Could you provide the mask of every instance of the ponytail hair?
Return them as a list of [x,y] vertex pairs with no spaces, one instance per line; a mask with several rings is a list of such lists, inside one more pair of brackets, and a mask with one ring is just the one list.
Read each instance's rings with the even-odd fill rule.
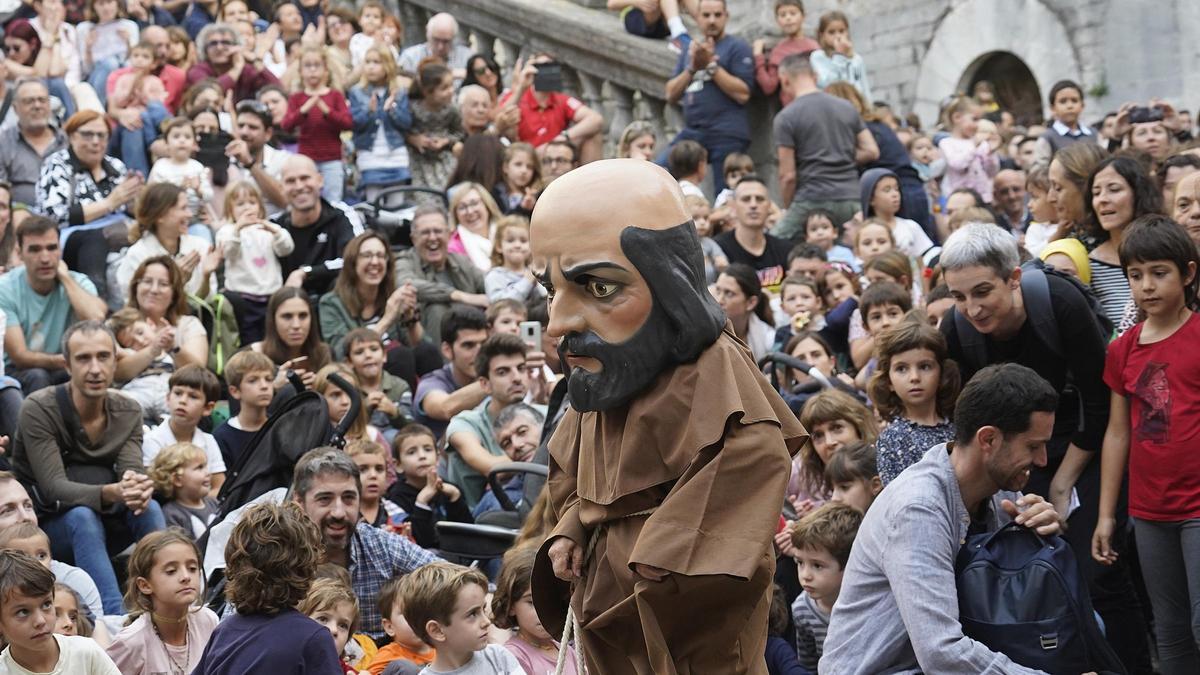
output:
[[753,310],[759,319],[773,327],[774,322],[769,299],[764,292],[756,271],[748,265],[740,263],[732,263],[720,273],[730,277],[736,282],[740,289],[747,298],[757,298],[758,302]]

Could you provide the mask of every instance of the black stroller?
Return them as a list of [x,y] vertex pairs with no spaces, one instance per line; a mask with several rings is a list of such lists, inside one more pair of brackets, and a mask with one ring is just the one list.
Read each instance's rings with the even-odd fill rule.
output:
[[[361,397],[357,389],[337,374],[331,374],[328,381],[347,393],[351,401],[350,409],[336,427],[332,426],[325,400],[315,391],[307,390],[296,373],[289,373],[288,378],[297,393],[286,400],[271,414],[266,423],[251,439],[239,460],[227,470],[227,478],[218,495],[220,509],[209,529],[197,543],[202,552],[206,550],[213,530],[233,512],[273,490],[289,487],[292,483],[294,467],[301,456],[310,450],[323,446],[344,447],[346,433],[361,408]],[[224,604],[224,568],[223,564],[208,572],[209,606],[217,609]],[[206,571],[212,567],[212,561],[206,560]]]

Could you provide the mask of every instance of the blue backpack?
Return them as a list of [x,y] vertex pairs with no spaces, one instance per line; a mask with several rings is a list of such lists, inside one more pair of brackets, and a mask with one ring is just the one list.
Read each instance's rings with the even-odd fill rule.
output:
[[1054,674],[1076,674],[1092,671],[1125,674],[1125,669],[1104,638],[1070,546],[1060,537],[1044,537],[1021,525],[1010,523],[998,531],[969,537],[957,556],[955,567],[960,620],[965,635],[1008,657],[1020,665]]

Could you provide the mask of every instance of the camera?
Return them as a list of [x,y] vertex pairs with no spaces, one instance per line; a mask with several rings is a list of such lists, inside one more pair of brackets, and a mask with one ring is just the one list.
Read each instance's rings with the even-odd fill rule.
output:
[[561,64],[554,62],[536,63],[536,72],[533,79],[534,88],[539,92],[561,92],[564,88]]
[[1138,106],[1130,110],[1129,117],[1130,123],[1135,124],[1163,121],[1163,112],[1161,108],[1153,107]]

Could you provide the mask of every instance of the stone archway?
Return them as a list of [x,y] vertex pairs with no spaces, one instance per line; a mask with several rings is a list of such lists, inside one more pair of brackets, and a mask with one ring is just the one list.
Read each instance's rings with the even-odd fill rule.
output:
[[[963,81],[968,71],[981,57],[993,52],[1007,52],[1021,61],[1042,87],[1064,78],[1079,79],[1081,71],[1078,57],[1071,41],[1071,35],[1058,17],[1038,0],[1007,0],[1001,3],[990,0],[967,0],[950,11],[937,26],[928,49],[921,61],[913,109],[927,126],[934,124],[941,102],[969,83]],[[1046,101],[1039,101],[1044,111]]]
[[963,73],[957,90],[969,93],[973,91],[976,84],[982,81],[991,83],[998,103],[1002,109],[1012,112],[1019,124],[1028,124],[1040,119],[1042,110],[1042,93],[1036,78],[1025,63],[1017,56],[1008,52],[990,52],[976,59]]

